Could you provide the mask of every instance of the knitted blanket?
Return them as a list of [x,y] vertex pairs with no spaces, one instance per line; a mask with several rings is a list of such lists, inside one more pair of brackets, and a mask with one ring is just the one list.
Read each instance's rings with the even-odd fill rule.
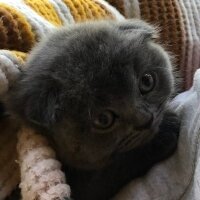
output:
[[[154,23],[160,25],[161,35],[161,41],[169,50],[175,54],[176,58],[177,67],[181,69],[184,80],[184,88],[189,88],[192,84],[192,79],[195,69],[199,67],[200,58],[199,45],[200,26],[197,22],[200,18],[198,11],[200,11],[200,2],[197,0],[163,0],[159,1],[155,0],[150,1],[146,0],[109,0],[109,2],[118,8],[121,14],[113,7],[104,0],[0,0],[0,97],[3,97],[6,92],[9,92],[9,87],[14,84],[17,76],[24,66],[28,53],[32,48],[34,44],[40,40],[57,27],[87,20],[106,19],[111,19],[120,20],[124,19],[123,15],[127,17],[140,17]],[[180,144],[188,144],[186,149],[181,148],[176,155],[186,151],[185,157],[177,156],[173,157],[173,162],[164,162],[149,174],[147,177],[134,181],[130,187],[132,192],[122,193],[118,199],[139,199],[143,200],[158,199],[162,200],[169,199],[166,194],[173,191],[176,186],[178,195],[172,196],[171,200],[176,200],[181,198],[182,192],[188,185],[189,180],[192,180],[192,175],[186,177],[186,184],[183,180],[184,171],[179,170],[191,164],[193,162],[187,162],[193,152],[189,138],[183,136],[185,139],[180,140]],[[19,126],[16,122],[11,119],[0,120],[0,200],[8,196],[15,187],[20,182],[19,167],[18,162],[24,162],[18,158],[16,149],[17,139],[17,133]],[[187,120],[191,127],[194,120],[191,113],[189,115],[184,111],[180,111],[182,118]],[[162,169],[170,178],[170,180],[161,174]],[[181,172],[175,176],[174,169],[176,169]],[[197,191],[196,187],[190,186],[192,191]],[[191,130],[184,130],[186,136]],[[43,197],[37,199],[52,199],[49,197]],[[58,170],[60,165],[54,162]],[[183,120],[183,127],[188,124]],[[147,184],[152,181],[156,185]],[[55,159],[53,152],[50,156]],[[172,184],[165,184],[165,180],[170,183]],[[163,187],[166,193],[161,192]],[[185,199],[198,199],[189,197]],[[164,197],[158,196],[162,193]],[[24,188],[25,191],[31,188]],[[30,200],[27,196],[25,199]],[[68,187],[64,188],[68,191]],[[195,168],[193,166],[193,173]]]

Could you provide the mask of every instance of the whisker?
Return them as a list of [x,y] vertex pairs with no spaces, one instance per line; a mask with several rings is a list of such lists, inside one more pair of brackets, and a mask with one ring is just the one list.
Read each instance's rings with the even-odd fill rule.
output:
[[134,141],[141,135],[139,134],[134,134],[131,132],[128,136],[128,137],[122,139],[119,144],[118,149],[119,152],[124,151],[129,147],[132,146],[133,141]]

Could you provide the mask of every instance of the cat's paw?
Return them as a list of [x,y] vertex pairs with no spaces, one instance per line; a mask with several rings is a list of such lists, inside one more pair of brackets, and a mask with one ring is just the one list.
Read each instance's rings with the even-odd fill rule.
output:
[[157,155],[157,159],[164,159],[170,156],[176,150],[178,143],[179,134],[180,128],[180,121],[178,117],[175,113],[169,111],[167,112],[166,112],[164,116],[161,124],[159,128],[159,132],[157,136],[155,138],[153,142],[153,148]]
[[7,57],[4,55],[0,55],[0,87],[0,95],[3,95],[6,91],[7,93],[8,89],[12,83],[16,80],[18,76],[20,71],[18,65],[12,61]]

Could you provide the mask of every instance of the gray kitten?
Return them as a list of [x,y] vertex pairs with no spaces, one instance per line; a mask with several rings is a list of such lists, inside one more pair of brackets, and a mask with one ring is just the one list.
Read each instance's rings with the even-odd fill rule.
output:
[[34,49],[27,63],[27,68],[19,78],[17,84],[13,87],[9,97],[9,109],[22,120],[22,122],[38,130],[49,137],[63,165],[67,178],[72,190],[72,197],[76,200],[107,200],[114,196],[120,188],[134,178],[142,175],[157,162],[166,158],[173,153],[177,145],[179,126],[178,118],[167,106],[174,91],[174,80],[169,56],[162,47],[154,42],[155,32],[154,28],[142,21],[127,20],[122,22],[107,21],[97,22],[90,22],[67,27],[56,31]]

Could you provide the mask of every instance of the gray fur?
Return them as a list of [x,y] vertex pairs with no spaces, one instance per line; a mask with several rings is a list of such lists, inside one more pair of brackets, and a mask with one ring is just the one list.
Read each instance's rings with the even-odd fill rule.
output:
[[[167,109],[167,104],[174,90],[174,80],[170,58],[163,48],[155,43],[154,39],[157,35],[155,29],[151,26],[141,21],[128,20],[121,22],[108,21],[96,22],[90,22],[62,28],[58,30],[36,46],[28,60],[26,69],[19,78],[17,85],[13,88],[9,100],[9,108],[14,113],[25,123],[39,129],[50,137],[64,166],[68,166],[76,169],[85,170],[96,170],[104,168],[113,162],[113,155],[117,155],[135,149],[148,143],[158,132],[163,116]],[[105,110],[111,111],[117,116],[113,126],[108,129],[99,130],[93,127],[93,122],[96,115]],[[152,91],[144,95],[140,91],[138,87],[141,76],[146,73],[153,72],[156,77],[156,81],[155,86]],[[178,138],[174,137],[172,148],[169,144],[169,148],[174,149]],[[153,119],[147,128],[146,125]],[[93,199],[97,200],[97,196]]]

